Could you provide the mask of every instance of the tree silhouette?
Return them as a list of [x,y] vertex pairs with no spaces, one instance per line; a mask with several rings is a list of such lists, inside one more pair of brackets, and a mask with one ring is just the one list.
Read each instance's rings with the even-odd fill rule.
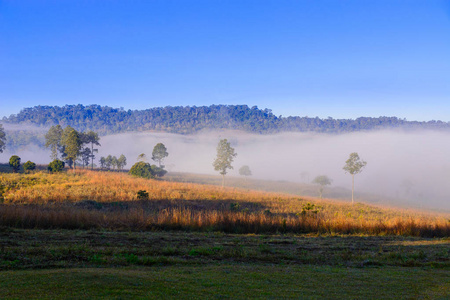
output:
[[330,185],[332,181],[328,176],[324,175],[322,175],[315,177],[315,179],[311,182],[318,185],[319,185],[319,196],[321,200],[322,198],[324,188],[326,185]]
[[246,165],[242,166],[239,170],[239,174],[242,176],[244,176],[245,180],[247,180],[247,176],[251,176],[252,174],[252,173],[248,165]]
[[162,163],[165,157],[166,157],[169,155],[165,146],[163,143],[158,143],[154,148],[152,154],[152,160],[158,162],[158,165],[160,168],[165,166],[162,166]]

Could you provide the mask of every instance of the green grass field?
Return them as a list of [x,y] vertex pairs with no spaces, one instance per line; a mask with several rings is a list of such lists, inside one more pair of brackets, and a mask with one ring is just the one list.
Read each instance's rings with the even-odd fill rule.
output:
[[50,299],[87,298],[254,298],[369,299],[445,299],[450,297],[450,240],[446,238],[437,239],[393,236],[319,235],[240,235],[215,232],[208,233],[192,232],[127,232],[64,230],[29,230],[2,228],[0,232],[0,298],[11,299],[45,298]]
[[200,266],[174,266],[139,268],[109,268],[65,269],[30,271],[8,271],[0,273],[0,287],[2,298],[33,299],[56,299],[103,298],[124,299],[139,298],[162,299],[212,299],[231,298],[235,299],[258,298],[344,299],[445,299],[449,297],[450,279],[448,271],[416,268],[414,269],[394,267],[380,268],[344,268],[325,266],[296,265],[292,266],[278,265],[253,265],[241,264],[221,265]]

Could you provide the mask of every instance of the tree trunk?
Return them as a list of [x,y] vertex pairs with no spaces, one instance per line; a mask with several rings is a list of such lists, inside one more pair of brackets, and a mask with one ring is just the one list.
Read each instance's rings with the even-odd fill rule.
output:
[[222,187],[224,187],[224,184],[225,176],[226,175],[222,174]]
[[94,159],[93,152],[93,144],[91,141],[91,170],[93,170],[93,157]]
[[352,204],[354,204],[354,174],[352,174]]

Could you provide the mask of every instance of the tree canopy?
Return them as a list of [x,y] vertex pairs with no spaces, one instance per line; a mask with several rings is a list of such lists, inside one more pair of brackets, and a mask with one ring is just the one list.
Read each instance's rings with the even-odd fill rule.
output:
[[48,170],[53,173],[60,172],[64,169],[65,163],[62,161],[58,159],[54,159],[48,166]]
[[127,160],[124,154],[121,154],[117,160],[118,165],[117,166],[119,170],[122,170],[127,164]]
[[248,165],[246,165],[242,166],[239,170],[239,174],[242,176],[251,176],[252,174],[252,173]]
[[18,172],[20,168],[21,162],[21,158],[19,156],[15,155],[14,155],[10,157],[9,161],[9,165],[13,170],[14,173]]
[[82,147],[82,142],[80,136],[80,135],[75,129],[70,126],[67,126],[63,131],[61,139],[61,144],[64,148],[64,152],[66,159],[72,162],[73,164],[74,169],[75,167],[75,162],[77,158],[80,153],[81,145]]
[[56,125],[51,127],[45,136],[45,147],[50,148],[51,152],[51,156],[50,157],[54,160],[58,158],[58,151],[60,151],[61,145],[61,140],[63,132],[63,130],[61,126],[60,125]]
[[128,110],[96,105],[85,106],[81,105],[67,105],[62,107],[54,106],[39,106],[23,109],[18,113],[2,120],[6,122],[17,124],[30,124],[42,126],[49,126],[53,125],[70,126],[79,131],[93,130],[102,134],[109,134],[130,131],[144,131],[151,130],[185,134],[198,132],[205,129],[229,129],[257,133],[296,132],[315,132],[336,133],[393,128],[434,129],[450,130],[450,123],[432,120],[427,122],[409,121],[395,117],[362,117],[355,119],[343,119],[291,116],[287,117],[275,116],[270,109],[260,109],[256,106],[250,107],[246,105],[228,105],[159,107],[142,110]]
[[350,154],[349,158],[346,162],[343,168],[345,171],[352,175],[354,175],[360,173],[367,163],[365,161],[361,160],[358,154],[359,153],[354,152]]
[[35,170],[36,168],[36,164],[34,162],[28,161],[23,164],[23,168],[25,172],[29,172]]
[[152,169],[150,164],[142,161],[135,163],[131,168],[129,172],[129,174],[130,174],[137,177],[148,178],[154,178],[155,176]]

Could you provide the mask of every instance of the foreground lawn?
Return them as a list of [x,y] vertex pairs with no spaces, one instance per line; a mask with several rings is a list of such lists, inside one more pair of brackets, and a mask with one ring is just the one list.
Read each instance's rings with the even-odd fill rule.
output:
[[174,266],[139,268],[99,268],[11,271],[0,272],[0,298],[14,298],[26,299],[47,298],[109,298],[113,297],[126,298],[192,298],[265,298],[269,297],[284,298],[288,297],[319,299],[355,298],[360,299],[406,299],[417,298],[434,299],[450,297],[450,273],[444,270],[396,267],[370,268],[350,268],[323,266],[296,266],[232,264],[230,265]]
[[446,299],[450,298],[450,240],[446,238],[429,238],[390,236],[327,235],[296,235],[288,234],[266,235],[239,235],[235,234],[169,231],[151,232],[131,232],[60,230],[28,230],[8,228],[0,228],[0,299],[65,298],[152,298],[156,299],[167,298],[255,298],[376,299]]
[[355,268],[380,266],[403,267],[418,267],[450,270],[450,240],[446,238],[428,238],[389,236],[327,235],[293,235],[289,234],[267,235],[239,235],[235,234],[169,231],[153,232],[128,232],[65,230],[29,230],[6,228],[0,228],[0,270],[14,270],[52,268],[56,269],[65,268],[117,267],[173,265],[199,265],[220,263],[306,265],[350,267]]

